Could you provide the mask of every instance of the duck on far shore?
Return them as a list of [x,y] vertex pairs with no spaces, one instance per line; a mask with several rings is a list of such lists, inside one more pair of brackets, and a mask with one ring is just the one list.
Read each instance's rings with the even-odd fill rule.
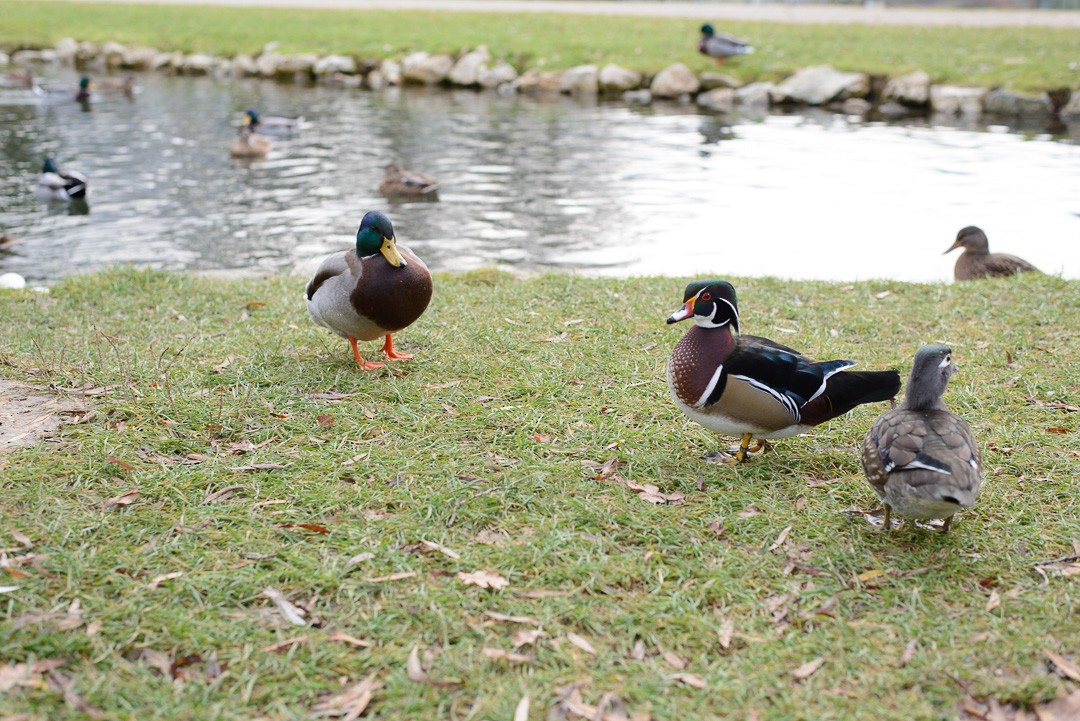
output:
[[718,65],[722,65],[727,58],[740,55],[750,54],[754,53],[754,47],[730,34],[715,32],[711,24],[704,24],[701,28],[702,35],[698,44],[699,53],[715,58]]
[[985,278],[1010,276],[1023,272],[1040,272],[1035,266],[1023,259],[1013,255],[989,252],[987,235],[977,226],[966,226],[959,231],[953,245],[946,250],[946,254],[957,248],[962,248],[964,252],[959,256],[954,267],[954,276],[956,280],[961,281]]

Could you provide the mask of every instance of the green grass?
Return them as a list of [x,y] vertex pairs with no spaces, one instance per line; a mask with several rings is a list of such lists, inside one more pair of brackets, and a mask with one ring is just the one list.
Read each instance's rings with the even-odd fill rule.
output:
[[[0,657],[9,663],[64,657],[72,692],[113,719],[301,719],[323,695],[373,674],[379,681],[367,719],[510,719],[521,696],[532,698],[531,719],[542,719],[563,685],[582,681],[581,697],[594,706],[607,691],[655,719],[743,718],[754,708],[762,720],[949,719],[965,693],[1026,703],[1044,702],[1067,683],[1048,672],[1044,648],[1080,661],[1077,577],[1036,573],[1035,563],[1072,554],[1080,535],[1080,417],[1054,404],[1075,404],[1080,283],[1044,276],[946,286],[873,282],[849,285],[736,278],[746,331],[770,336],[822,358],[854,358],[862,368],[907,368],[918,344],[936,339],[951,343],[961,368],[945,400],[971,423],[984,449],[986,473],[979,503],[943,536],[906,527],[884,536],[846,512],[877,505],[857,461],[860,438],[884,404],[862,408],[733,469],[704,463],[700,455],[730,442],[686,421],[670,402],[662,375],[666,356],[685,328],[662,322],[681,300],[682,280],[597,280],[558,275],[520,281],[495,272],[438,276],[430,311],[396,339],[416,359],[376,373],[357,372],[345,342],[306,321],[297,278],[220,282],[179,274],[118,271],[64,279],[48,295],[0,293],[0,371],[5,377],[60,389],[111,388],[92,397],[93,417],[63,429],[58,440],[0,456],[0,544],[9,558],[39,553],[38,561],[0,570],[0,584],[20,587],[0,596]],[[55,720],[85,718],[42,680],[0,696],[0,713]],[[487,658],[484,647],[510,650],[512,634],[534,626],[492,621],[486,611],[533,617],[546,631],[526,665]],[[623,479],[687,496],[682,505],[653,505],[588,465],[612,459]],[[286,628],[262,591],[270,585],[309,610],[317,628]],[[439,687],[408,680],[405,662],[414,646],[429,651],[428,678],[461,683]],[[456,572],[496,571],[510,582],[502,591],[464,585]],[[678,682],[664,652],[676,653],[709,686],[702,691]],[[819,656],[826,664],[801,683],[788,672]],[[103,511],[104,502],[135,488],[140,495],[129,505]],[[164,677],[170,661],[194,655],[179,681]],[[340,631],[373,643],[365,650],[329,638]],[[303,634],[309,641],[275,653],[263,648]],[[77,598],[83,615],[65,627],[59,621]],[[591,642],[595,658],[566,640],[570,632]],[[459,561],[421,545],[436,542],[460,554]],[[374,557],[347,571],[346,560],[365,551]],[[417,575],[386,583],[367,580],[405,571]],[[719,643],[725,622],[735,629],[730,649]],[[240,488],[220,501],[204,499],[232,485]],[[151,589],[155,577],[183,573]]]
[[[0,0],[0,47],[50,45],[62,37],[99,41],[111,40],[166,49],[229,55],[258,52],[267,41],[279,40],[281,52],[349,53],[364,58],[394,57],[412,50],[453,53],[485,44],[495,56],[504,56],[520,67],[564,68],[580,64],[616,62],[651,74],[678,60],[700,71],[714,66],[696,51],[697,22],[682,19],[417,11],[354,11],[122,5]],[[781,78],[802,67],[826,63],[845,69],[893,76],[916,69],[926,70],[935,81],[1034,90],[1080,86],[1076,63],[1080,55],[1080,34],[1073,29],[906,27],[725,22],[722,29],[748,38],[757,48],[757,53],[729,64],[724,70],[745,82]]]

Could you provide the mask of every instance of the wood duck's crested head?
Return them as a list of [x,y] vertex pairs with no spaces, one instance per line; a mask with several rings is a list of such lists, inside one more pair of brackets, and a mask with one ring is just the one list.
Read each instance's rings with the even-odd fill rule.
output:
[[356,236],[356,251],[358,256],[362,258],[381,253],[390,265],[397,267],[403,267],[408,264],[397,249],[393,226],[388,217],[379,211],[369,211],[363,218]]
[[988,247],[988,240],[986,235],[983,230],[975,226],[968,226],[963,228],[959,231],[953,244],[945,252],[946,254],[957,248],[963,248],[966,252],[980,254],[985,254],[989,252]]
[[701,31],[703,35],[708,36],[714,36],[714,29],[711,24],[703,24],[701,27]]
[[696,325],[703,328],[717,328],[727,326],[737,332],[739,328],[739,319],[735,289],[726,281],[713,279],[691,282],[685,289],[683,306],[666,320],[669,325],[692,317]]
[[940,410],[946,408],[941,398],[947,387],[949,380],[958,368],[953,362],[951,347],[939,344],[928,344],[921,347],[916,353],[912,369],[905,392],[904,408],[911,410]]
[[54,159],[50,156],[46,156],[44,160],[42,171],[42,173],[60,173]]

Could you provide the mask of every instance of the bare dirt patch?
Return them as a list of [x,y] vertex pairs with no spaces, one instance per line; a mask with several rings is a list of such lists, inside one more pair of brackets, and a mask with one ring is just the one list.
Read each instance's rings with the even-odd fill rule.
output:
[[0,456],[18,447],[31,445],[41,441],[63,424],[79,420],[86,411],[86,406],[81,401],[56,395],[25,384],[0,378]]

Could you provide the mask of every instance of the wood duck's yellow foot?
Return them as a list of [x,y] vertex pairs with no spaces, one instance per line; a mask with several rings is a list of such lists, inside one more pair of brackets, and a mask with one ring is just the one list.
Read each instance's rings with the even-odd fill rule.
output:
[[767,451],[770,447],[767,440],[763,439],[758,439],[753,445],[748,447],[745,451],[749,454],[763,453]]
[[734,457],[729,454],[722,451],[715,451],[702,455],[701,459],[709,463],[721,465],[736,465],[737,463]]
[[384,366],[384,364],[380,362],[367,361],[360,356],[357,344],[357,339],[350,337],[350,343],[354,356],[356,362],[359,369],[365,371],[375,370]]
[[384,344],[382,350],[388,360],[409,360],[413,358],[413,354],[401,353],[395,351],[392,340],[392,336],[388,334]]

